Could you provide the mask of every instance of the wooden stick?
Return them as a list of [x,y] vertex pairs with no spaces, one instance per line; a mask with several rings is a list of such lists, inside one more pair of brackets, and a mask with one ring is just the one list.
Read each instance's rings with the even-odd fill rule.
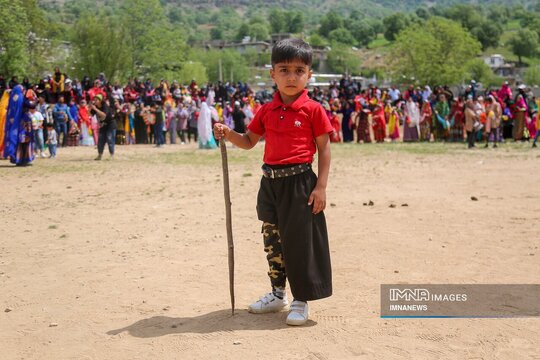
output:
[[223,180],[226,215],[226,228],[227,232],[228,254],[229,278],[229,283],[231,303],[232,315],[234,315],[235,307],[234,280],[234,246],[232,228],[232,216],[230,194],[227,151],[225,141],[224,139],[220,139],[220,147],[222,159]]

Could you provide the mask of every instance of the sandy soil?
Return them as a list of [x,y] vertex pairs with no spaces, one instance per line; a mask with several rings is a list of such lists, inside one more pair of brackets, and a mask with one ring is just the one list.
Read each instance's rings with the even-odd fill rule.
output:
[[[144,146],[119,147],[115,161],[93,162],[94,148],[60,149],[57,160],[39,159],[29,168],[13,168],[5,161],[0,162],[1,205],[0,210],[0,346],[2,359],[462,359],[540,359],[538,343],[540,319],[380,319],[380,283],[539,283],[540,153],[520,144],[498,149],[466,151],[463,145],[334,145],[327,214],[331,245],[335,294],[331,298],[311,303],[311,321],[302,329],[285,326],[286,314],[250,315],[245,307],[269,289],[260,228],[255,212],[262,146],[250,152],[229,148],[236,258],[236,316],[230,315],[224,210],[219,151],[199,151],[193,146],[168,146],[162,150]],[[371,199],[375,206],[362,206]]]

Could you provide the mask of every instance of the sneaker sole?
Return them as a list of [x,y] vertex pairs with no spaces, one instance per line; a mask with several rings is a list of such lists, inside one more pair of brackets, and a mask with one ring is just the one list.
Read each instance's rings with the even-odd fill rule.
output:
[[288,309],[289,305],[287,304],[282,307],[278,308],[268,309],[254,309],[250,307],[248,307],[248,312],[255,314],[273,313],[280,312],[286,309]]
[[291,320],[287,319],[286,322],[287,325],[294,326],[299,326],[303,325],[307,322],[309,318],[304,319],[306,320]]

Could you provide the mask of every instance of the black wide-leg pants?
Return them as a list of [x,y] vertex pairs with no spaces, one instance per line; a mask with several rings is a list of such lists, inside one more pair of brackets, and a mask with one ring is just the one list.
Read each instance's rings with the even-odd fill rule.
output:
[[281,238],[284,263],[292,294],[296,300],[307,301],[321,299],[332,295],[332,284],[331,265],[327,230],[324,212],[315,215],[311,212],[314,205],[308,206],[308,199],[316,184],[317,178],[312,169],[300,174],[276,179],[262,177],[257,200],[257,212],[259,220],[277,225]]

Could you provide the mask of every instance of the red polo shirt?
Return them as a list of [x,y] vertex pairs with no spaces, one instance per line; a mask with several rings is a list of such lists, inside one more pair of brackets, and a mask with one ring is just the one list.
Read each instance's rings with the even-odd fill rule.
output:
[[312,163],[316,148],[315,138],[321,135],[333,132],[333,128],[321,104],[308,98],[308,91],[304,90],[300,97],[288,105],[283,104],[279,91],[274,96],[273,101],[262,106],[248,126],[249,130],[258,135],[265,135],[264,163],[271,165],[296,164],[303,163]]

